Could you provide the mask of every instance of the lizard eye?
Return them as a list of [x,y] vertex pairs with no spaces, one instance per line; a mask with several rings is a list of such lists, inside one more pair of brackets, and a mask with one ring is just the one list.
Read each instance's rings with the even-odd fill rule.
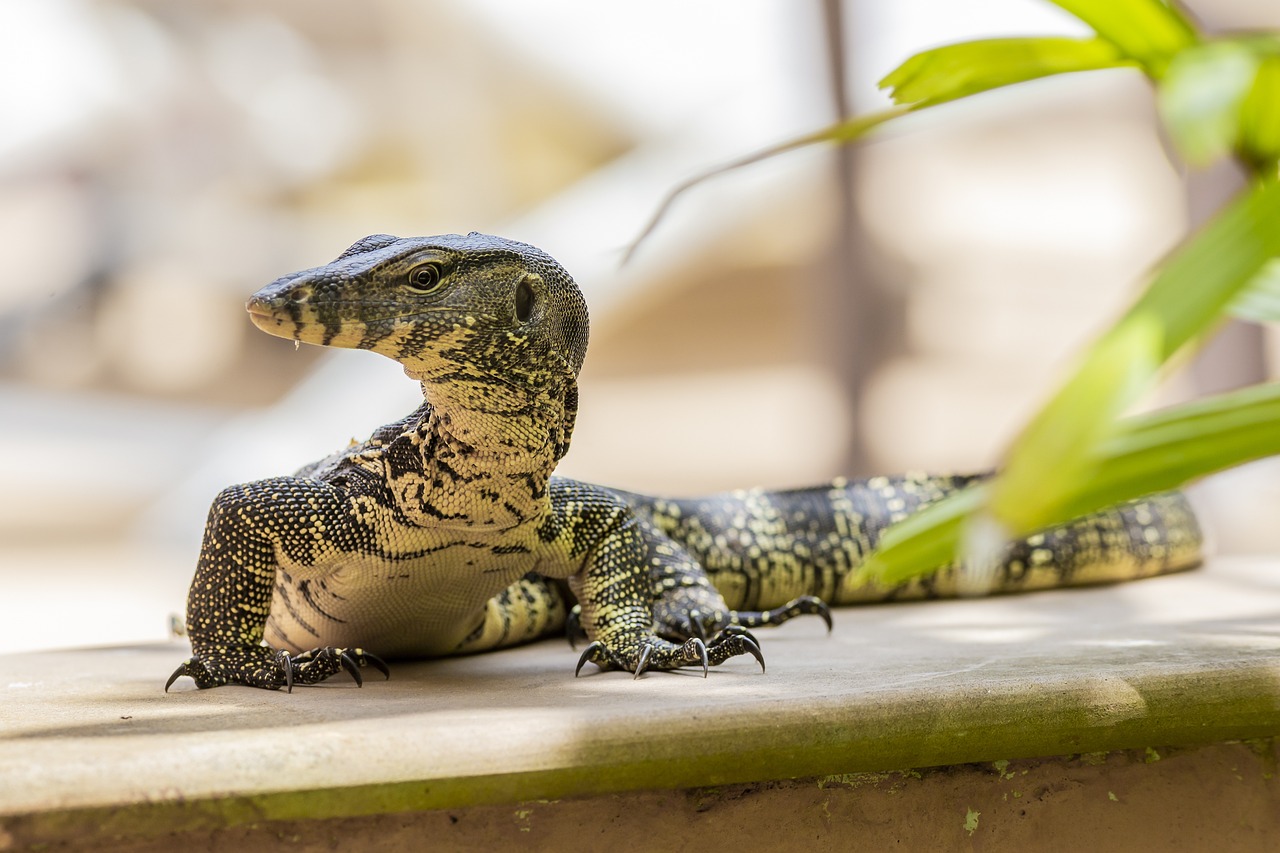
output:
[[417,293],[429,293],[439,288],[442,279],[439,265],[431,263],[414,268],[409,274],[406,285],[409,289]]

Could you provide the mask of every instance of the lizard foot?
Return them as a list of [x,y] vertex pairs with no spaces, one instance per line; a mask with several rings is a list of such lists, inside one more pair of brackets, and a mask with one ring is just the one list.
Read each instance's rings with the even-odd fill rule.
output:
[[[695,637],[706,642],[725,633],[737,633],[745,636],[758,646],[758,640],[742,625],[729,623],[730,612],[721,610],[705,612],[696,608],[686,611],[670,611],[656,619],[658,636],[679,643]],[[576,604],[567,615],[565,632],[570,648],[576,650],[579,641],[588,639],[588,635],[581,623],[581,608]],[[757,614],[747,613],[751,617]]]
[[296,656],[264,646],[241,646],[237,647],[218,647],[195,653],[181,664],[170,676],[165,685],[166,693],[179,677],[190,676],[201,690],[235,683],[265,689],[285,688],[290,693],[294,684],[314,684],[324,680],[341,670],[347,671],[360,687],[364,683],[359,669],[367,665],[376,668],[389,679],[389,670],[381,658],[362,649],[349,649],[332,647],[313,649]]
[[710,666],[717,665],[735,656],[749,654],[759,662],[763,672],[765,665],[759,646],[747,630],[722,631],[710,644],[695,636],[678,645],[652,635],[644,639],[627,653],[616,652],[599,640],[591,642],[580,656],[575,672],[575,678],[587,662],[593,662],[602,669],[620,669],[633,672],[636,678],[647,670],[672,670],[687,666],[701,666],[705,677]]
[[778,625],[800,615],[818,615],[826,625],[828,632],[832,630],[833,624],[830,609],[824,601],[814,596],[801,596],[780,607],[765,611],[738,611],[733,614],[734,623],[749,628]]
[[283,657],[287,688],[290,693],[293,684],[314,684],[324,680],[341,670],[348,672],[359,688],[363,686],[360,667],[371,666],[381,672],[389,680],[390,672],[385,662],[377,656],[360,648],[346,648],[324,647],[309,650],[296,656],[291,656],[286,652],[278,652],[277,658]]

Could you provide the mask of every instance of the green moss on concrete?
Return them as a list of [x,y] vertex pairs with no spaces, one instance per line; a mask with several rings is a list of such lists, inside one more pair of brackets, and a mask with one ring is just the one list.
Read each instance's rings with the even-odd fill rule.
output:
[[[274,821],[318,819],[458,808],[644,790],[699,787],[697,781],[715,774],[726,785],[735,774],[740,782],[816,775],[811,773],[786,773],[799,768],[828,766],[838,758],[815,746],[798,755],[787,755],[785,746],[764,750],[732,771],[727,753],[694,773],[689,765],[643,761],[529,773],[442,780],[401,782],[330,789],[274,792],[244,796],[231,795],[194,801],[161,801],[122,807],[66,810],[0,818],[0,829],[21,844],[89,837],[106,838],[151,837],[174,832],[207,831]],[[896,774],[866,769],[844,774],[824,774],[825,785],[876,783]],[[1178,746],[1192,746],[1241,738],[1216,738],[1211,735],[1225,730],[1220,726],[1214,729],[1198,728],[1196,733],[1210,736],[1203,740],[1188,737],[1191,729],[1180,726]],[[886,748],[846,751],[844,759],[857,767],[884,757]],[[1275,762],[1276,741],[1272,737],[1248,739],[1252,749]],[[1125,743],[1124,732],[1106,738],[1113,750],[1146,748]],[[1058,732],[1057,740],[1076,739],[1080,733]],[[921,767],[971,762],[940,760]]]

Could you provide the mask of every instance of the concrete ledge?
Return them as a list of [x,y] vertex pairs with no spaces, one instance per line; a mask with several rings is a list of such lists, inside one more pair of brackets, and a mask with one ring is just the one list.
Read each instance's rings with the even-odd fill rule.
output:
[[305,820],[465,807],[643,790],[685,788],[1152,747],[1189,746],[1280,735],[1280,561],[1221,559],[1200,571],[1126,585],[983,600],[842,609],[831,637],[812,619],[760,635],[770,671],[762,675],[751,661],[731,662],[710,675],[657,673],[635,680],[622,672],[571,676],[576,656],[555,640],[493,655],[396,665],[389,683],[372,677],[360,691],[345,679],[287,694],[235,688],[196,692],[186,680],[164,695],[162,682],[187,652],[180,645],[50,652],[0,658],[0,846],[219,829],[266,821]]

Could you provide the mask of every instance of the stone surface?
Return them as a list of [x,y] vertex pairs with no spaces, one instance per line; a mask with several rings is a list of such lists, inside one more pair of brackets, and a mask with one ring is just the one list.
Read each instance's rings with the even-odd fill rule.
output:
[[387,683],[372,672],[361,690],[344,677],[290,694],[235,688],[198,692],[184,679],[166,696],[163,681],[187,653],[179,644],[0,656],[0,847],[36,841],[215,829],[273,820],[307,820],[665,788],[682,788],[1152,747],[1183,746],[1280,735],[1280,561],[1221,559],[1196,572],[1117,586],[993,599],[841,609],[830,637],[815,618],[760,633],[769,671],[763,675],[751,660],[729,662],[704,680],[698,672],[631,676],[592,670],[572,678],[576,655],[558,640],[472,658],[396,664]]

